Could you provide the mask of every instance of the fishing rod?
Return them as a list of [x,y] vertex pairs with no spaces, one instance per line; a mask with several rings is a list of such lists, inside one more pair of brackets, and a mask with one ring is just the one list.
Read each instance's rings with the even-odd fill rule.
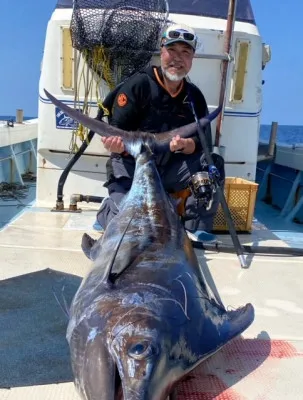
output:
[[[236,232],[235,226],[232,219],[231,214],[226,201],[225,197],[224,192],[218,182],[219,175],[217,174],[214,181],[215,188],[218,194],[219,200],[221,204],[223,212],[224,213],[229,230],[236,252],[242,268],[248,268],[245,257],[243,249]],[[208,164],[209,168],[215,168],[213,159],[209,151],[206,139],[195,110],[193,102],[191,98],[190,94],[188,94],[189,101],[195,120],[199,137],[206,161]]]

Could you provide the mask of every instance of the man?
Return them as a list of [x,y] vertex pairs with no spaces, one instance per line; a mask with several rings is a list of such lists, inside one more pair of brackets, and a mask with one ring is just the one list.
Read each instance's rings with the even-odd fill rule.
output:
[[[193,29],[184,25],[172,25],[164,32],[161,43],[160,58],[161,63],[160,67],[151,66],[129,78],[119,89],[114,101],[110,123],[115,126],[124,130],[133,131],[137,130],[158,133],[171,130],[195,121],[189,102],[189,98],[193,103],[199,119],[208,114],[208,108],[204,97],[200,90],[185,79],[191,68],[197,44],[197,37]],[[177,136],[170,141],[170,152],[156,158],[156,163],[165,189],[170,193],[178,192],[188,187],[189,178],[195,173],[202,170],[201,161],[202,148],[198,136],[191,138],[181,138]],[[130,189],[135,167],[135,160],[125,152],[124,145],[120,137],[101,138],[105,148],[112,153],[107,165],[107,181],[105,185],[108,189],[109,195],[102,204],[97,215],[98,222],[104,230],[112,217],[118,213],[121,200]],[[215,236],[205,231],[211,231],[214,216],[219,202],[214,200],[213,206],[208,211],[202,206],[198,206],[194,197],[189,196],[185,206],[184,225],[188,232],[195,234],[201,240],[214,240]],[[209,150],[212,151],[212,142],[210,125],[205,132]],[[218,165],[222,180],[224,180],[224,163],[221,159],[221,166]]]

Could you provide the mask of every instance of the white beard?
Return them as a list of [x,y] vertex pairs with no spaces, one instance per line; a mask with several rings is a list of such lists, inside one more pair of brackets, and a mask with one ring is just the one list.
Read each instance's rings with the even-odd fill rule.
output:
[[186,74],[182,73],[184,74],[172,74],[170,73],[166,70],[162,68],[162,72],[166,77],[168,79],[175,82],[180,81],[184,78],[185,78]]

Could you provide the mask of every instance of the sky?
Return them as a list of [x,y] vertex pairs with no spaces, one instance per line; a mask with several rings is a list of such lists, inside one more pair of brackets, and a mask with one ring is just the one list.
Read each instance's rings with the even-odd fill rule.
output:
[[[279,1],[275,0],[251,0],[257,25],[263,41],[271,46],[272,54],[272,59],[263,72],[265,83],[263,87],[263,106],[261,120],[262,124],[269,124],[273,121],[277,121],[282,125],[303,125],[302,99],[303,87],[303,57],[302,32],[303,4],[302,0]],[[37,116],[38,104],[38,85],[47,23],[56,4],[56,0],[0,0],[1,12],[0,35],[1,46],[0,67],[0,115],[15,115],[16,109],[21,108],[26,116]]]

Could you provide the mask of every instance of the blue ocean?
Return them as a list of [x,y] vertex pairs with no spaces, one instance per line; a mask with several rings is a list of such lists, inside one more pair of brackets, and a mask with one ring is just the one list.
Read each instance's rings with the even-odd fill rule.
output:
[[[289,125],[278,125],[277,138],[277,143],[285,143],[290,145],[297,144],[303,144],[303,126]],[[271,125],[261,125],[260,134],[260,140],[268,142],[270,137]]]
[[[7,120],[11,121],[11,120],[15,121],[16,119],[16,117],[14,116],[6,116],[8,115],[2,116],[0,114],[0,121],[9,121]],[[37,117],[32,117],[24,116],[24,120],[26,120],[35,118]]]

